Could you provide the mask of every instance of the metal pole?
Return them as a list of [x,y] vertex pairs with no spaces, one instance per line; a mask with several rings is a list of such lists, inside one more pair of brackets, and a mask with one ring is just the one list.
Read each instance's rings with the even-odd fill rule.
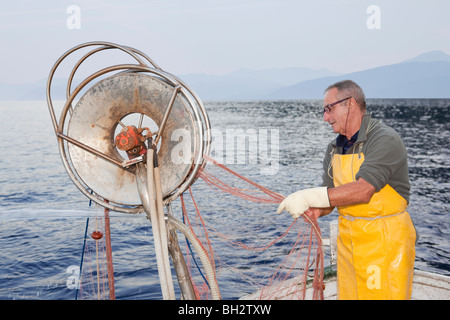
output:
[[155,140],[155,145],[157,145],[160,139],[169,115],[174,104],[177,94],[181,87],[182,86],[178,85],[174,88],[174,91],[170,99],[169,104],[167,108],[163,117],[163,119],[157,133],[157,136]]
[[[168,242],[168,247],[170,256],[171,256],[174,267],[181,292],[185,300],[195,300],[197,299],[190,275],[183,255],[179,246],[177,234],[176,233],[176,229],[169,225]],[[168,214],[169,216],[173,216],[170,202],[167,206]]]
[[[162,258],[165,269],[165,273],[166,277],[167,285],[169,292],[169,299],[174,300],[175,296],[172,277],[171,273],[169,257],[168,246],[168,238],[166,224],[164,216],[163,201],[162,197],[161,182],[161,177],[158,164],[157,157],[157,152],[153,150],[150,154],[153,154],[153,159],[149,158],[147,159],[147,163],[153,160],[153,173],[157,212],[159,227],[159,234],[161,241]],[[147,170],[151,170],[148,164],[147,165]],[[151,137],[147,142],[151,143]]]
[[111,239],[110,228],[110,224],[109,209],[105,208],[104,211],[105,234],[106,250],[107,265],[108,275],[108,282],[109,294],[110,300],[115,300],[114,272],[112,254]]
[[160,234],[160,230],[158,214],[156,205],[155,190],[155,185],[153,165],[153,156],[154,150],[150,148],[148,151],[147,166],[147,176],[148,192],[150,203],[150,212],[147,212],[151,217],[155,249],[158,271],[160,277],[161,287],[164,299],[166,300],[170,299],[170,291],[167,280],[166,269],[165,262],[163,258],[162,246]]
[[[161,239],[159,232],[159,222],[156,205],[154,180],[153,161],[147,161],[147,167],[146,169],[144,163],[140,163],[136,164],[136,181],[138,185],[138,188],[145,211],[152,224],[153,237],[158,271],[163,299],[166,300],[170,299],[170,291],[168,287],[166,272],[166,267],[162,258]],[[153,149],[148,149],[148,159],[153,159]]]

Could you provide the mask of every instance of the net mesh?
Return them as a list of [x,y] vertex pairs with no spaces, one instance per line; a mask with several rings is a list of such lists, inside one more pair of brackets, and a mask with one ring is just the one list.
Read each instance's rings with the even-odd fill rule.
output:
[[[208,165],[198,173],[198,180],[180,198],[182,221],[191,229],[205,251],[213,267],[222,299],[236,299],[240,298],[269,300],[280,299],[323,299],[323,251],[320,228],[317,223],[303,216],[293,221],[284,214],[275,214],[277,207],[284,197],[239,174],[209,157],[204,157]],[[77,295],[77,299],[114,299],[114,284],[109,233],[109,217],[106,209],[103,217],[98,216],[87,224],[80,277],[80,286]],[[210,286],[204,273],[198,254],[188,240],[182,237],[180,243],[194,288],[196,299],[205,300],[212,298]],[[95,232],[100,232],[103,236],[97,240],[92,237]]]
[[[295,220],[287,219],[285,215],[274,215],[279,203],[284,197],[242,176],[209,157],[204,157],[208,162],[208,170],[204,169],[199,174],[199,181],[180,197],[184,223],[190,227],[206,251],[214,268],[219,287],[233,288],[234,292],[221,292],[223,298],[234,298],[245,297],[255,299],[323,299],[323,250],[320,231],[317,222],[304,217]],[[199,267],[199,261],[188,242],[186,248],[186,258],[198,299],[207,299],[211,297],[208,284]],[[197,203],[194,194],[202,193],[202,203]],[[250,292],[258,292],[249,296]]]
[[85,235],[80,269],[79,286],[76,295],[76,300],[111,300],[115,299],[112,256],[111,245],[109,219],[109,213],[106,208],[103,216],[98,215],[91,219],[87,218]]

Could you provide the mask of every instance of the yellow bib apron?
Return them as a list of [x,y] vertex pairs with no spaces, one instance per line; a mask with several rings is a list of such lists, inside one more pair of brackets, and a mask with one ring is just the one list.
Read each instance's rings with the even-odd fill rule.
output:
[[[384,188],[374,194],[369,203],[338,207],[339,216],[337,250],[338,299],[410,299],[411,295],[415,254],[415,241],[416,235],[414,226],[406,209],[408,202],[387,184]],[[357,154],[333,155],[332,161],[334,185],[337,187],[343,184],[355,181],[355,176],[364,160],[364,154]]]

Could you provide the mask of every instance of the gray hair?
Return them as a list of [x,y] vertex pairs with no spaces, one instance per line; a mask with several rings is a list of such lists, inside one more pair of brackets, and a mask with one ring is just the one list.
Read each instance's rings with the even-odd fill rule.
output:
[[350,96],[354,98],[361,110],[361,111],[365,111],[366,110],[366,106],[365,95],[363,91],[360,86],[353,81],[351,80],[344,80],[335,83],[329,86],[325,91],[326,92],[332,88],[336,88],[341,95],[342,93],[341,99],[345,98]]

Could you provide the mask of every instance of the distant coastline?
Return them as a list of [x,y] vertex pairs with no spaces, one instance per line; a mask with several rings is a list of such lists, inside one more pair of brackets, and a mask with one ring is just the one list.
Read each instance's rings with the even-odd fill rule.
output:
[[[450,56],[441,51],[432,51],[400,63],[378,67],[346,74],[340,74],[324,69],[293,68],[254,70],[243,69],[224,75],[192,74],[178,76],[205,101],[230,100],[263,100],[322,99],[323,91],[330,83],[345,79],[351,79],[357,82],[364,88],[367,98],[410,98],[414,99],[427,98],[445,99],[450,97]],[[46,100],[46,90],[47,78],[33,83],[19,84],[10,84],[0,81],[0,101]],[[52,98],[65,100],[66,94],[66,80],[55,78],[52,84]]]

